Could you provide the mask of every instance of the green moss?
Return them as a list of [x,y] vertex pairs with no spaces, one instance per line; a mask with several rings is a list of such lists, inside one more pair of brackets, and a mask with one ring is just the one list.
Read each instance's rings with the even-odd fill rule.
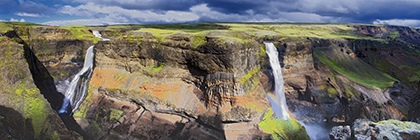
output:
[[48,112],[46,108],[50,108],[50,107],[43,97],[39,94],[39,90],[36,88],[32,88],[28,89],[26,85],[27,84],[22,83],[18,85],[17,86],[15,92],[17,96],[10,101],[14,103],[15,103],[17,108],[18,108],[22,111],[25,118],[30,118],[32,119],[32,123],[34,130],[36,136],[40,135],[42,131],[44,131],[47,127],[48,129],[48,124],[45,124],[45,121],[50,114],[52,112]]
[[394,32],[389,32],[389,37],[393,38],[391,39],[397,39],[395,38],[400,37],[400,35],[398,31],[392,31]]
[[5,33],[8,31],[13,30],[12,26],[8,24],[7,24],[4,22],[0,22],[0,33],[4,34]]
[[405,46],[403,46],[403,49],[404,53],[405,53],[412,56],[420,56],[420,46],[415,45],[411,44]]
[[257,87],[260,82],[259,79],[258,74],[260,70],[258,66],[257,68],[251,69],[253,70],[248,71],[248,73],[241,78],[237,80],[244,86],[244,88],[246,91],[248,93],[252,91]]
[[88,88],[87,95],[85,99],[81,104],[78,109],[74,112],[73,116],[81,118],[85,118],[88,111],[90,107],[92,95],[93,94],[92,91],[93,91],[92,86],[89,85]]
[[245,104],[245,107],[253,109],[257,111],[258,112],[263,112],[264,110],[260,108],[259,108],[254,104],[250,102],[249,102]]
[[375,67],[379,69],[379,70],[383,72],[388,73],[390,72],[391,66],[389,62],[384,60],[376,60],[380,62],[376,63],[375,62]]
[[323,84],[319,87],[318,88],[319,90],[323,90],[327,88],[329,86],[327,84]]
[[194,39],[192,44],[192,48],[194,49],[203,42],[205,38],[205,34],[199,33],[201,34],[196,34],[194,35]]
[[284,23],[286,24],[278,23],[264,23],[258,24],[252,23],[254,24],[228,23],[222,23],[221,25],[227,26],[230,30],[237,31],[242,31],[251,35],[260,37],[273,36],[277,36],[279,35],[287,37],[304,37],[327,38],[335,38],[358,39],[363,39],[378,40],[382,39],[377,39],[370,37],[361,36],[354,31],[354,29],[345,24],[292,24]]
[[124,74],[121,74],[118,76],[116,76],[114,80],[118,82],[119,81],[128,75]]
[[267,133],[272,135],[273,139],[278,140],[308,140],[310,139],[306,131],[305,127],[295,120],[280,120],[274,117],[274,113],[270,108],[268,113],[266,113],[262,121],[258,124],[263,132]]
[[96,43],[102,39],[96,37],[91,33],[89,31],[87,27],[83,25],[69,25],[67,26],[62,26],[61,28],[65,29],[71,32],[72,36],[77,39],[84,40],[90,40],[94,42],[92,43]]
[[123,111],[111,108],[110,109],[110,119],[109,117],[110,121],[116,121],[117,120],[122,116],[123,112]]
[[259,78],[257,77],[259,76],[254,76],[254,78],[252,80],[252,84],[250,89],[249,90],[249,91],[253,91],[258,85],[260,82]]
[[328,94],[329,92],[331,96],[331,94],[334,95],[338,94],[338,92],[335,88],[331,87],[326,90],[328,90]]
[[171,35],[177,33],[182,33],[182,31],[174,30],[167,30],[159,29],[147,28],[143,28],[139,30],[136,31],[139,32],[147,32],[152,33],[152,35],[156,37],[158,41],[159,42],[163,41],[166,36]]
[[123,39],[127,41],[129,43],[135,43],[137,40],[138,44],[136,45],[140,45],[143,39],[146,39],[143,37],[139,36],[135,36],[132,34],[124,34],[122,37],[121,35],[122,39]]
[[56,131],[55,130],[52,136],[51,135],[52,139],[53,140],[60,140],[60,137]]
[[346,90],[345,94],[346,98],[349,98],[353,96],[355,97],[359,97],[359,93],[358,95],[357,92],[353,87],[349,86],[350,87],[346,88]]
[[100,135],[102,131],[102,130],[100,126],[96,121],[97,120],[93,121],[88,129],[90,130],[87,131],[87,135],[92,137],[93,138],[99,136],[100,136]]
[[412,66],[402,65],[397,67],[400,69],[406,71],[412,72],[414,74],[412,75],[407,76],[405,75],[397,75],[398,79],[399,78],[405,79],[402,81],[408,82],[408,83],[420,81],[420,66]]
[[250,41],[246,39],[243,39],[243,37],[239,38],[235,36],[223,35],[219,35],[217,36],[213,36],[219,38],[217,39],[219,42],[223,42],[221,43],[226,46],[226,44],[235,44],[237,43],[242,44],[246,44],[250,43]]
[[260,52],[261,52],[260,56],[262,57],[267,55],[266,52],[266,50],[265,45],[261,44],[260,45]]
[[373,124],[380,129],[380,133],[378,134],[377,138],[384,138],[385,136],[389,139],[401,139],[403,138],[399,135],[401,132],[408,133],[412,133],[412,132],[420,130],[420,125],[416,123],[412,122],[395,120],[385,120]]
[[162,63],[158,66],[147,66],[146,65],[145,70],[147,73],[146,74],[151,77],[157,72],[161,70],[162,68],[163,70],[163,68],[165,64],[166,63]]
[[45,25],[37,24],[25,22],[2,22],[2,23],[14,26],[27,26],[31,27],[36,26],[47,26]]
[[250,77],[251,78],[260,71],[259,67],[253,69],[249,71],[248,72],[248,73],[238,80],[241,84],[245,84],[246,81],[249,81]]

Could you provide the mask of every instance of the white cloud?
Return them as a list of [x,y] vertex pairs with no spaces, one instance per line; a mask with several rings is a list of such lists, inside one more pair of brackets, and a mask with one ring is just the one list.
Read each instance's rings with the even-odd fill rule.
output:
[[378,19],[372,23],[375,24],[380,24],[393,25],[406,26],[415,27],[419,28],[420,26],[420,20],[414,19],[397,19],[385,20],[381,20]]
[[[66,14],[80,16],[87,16],[96,20],[100,19],[105,21],[103,22],[109,24],[118,23],[150,23],[159,22],[168,23],[185,22],[197,20],[199,17],[189,12],[175,11],[167,11],[159,13],[160,12],[154,12],[150,10],[134,10],[124,9],[120,7],[112,6],[99,6],[92,3],[87,4],[74,7],[68,5],[63,7],[59,12]],[[95,22],[98,23],[100,22]]]
[[43,17],[43,15],[30,13],[20,12],[18,13],[15,14],[15,15],[27,17]]
[[17,22],[19,20],[12,18],[9,20],[12,22]]
[[25,22],[25,18],[24,20],[23,18],[19,20],[17,19],[12,18],[11,17],[10,22]]

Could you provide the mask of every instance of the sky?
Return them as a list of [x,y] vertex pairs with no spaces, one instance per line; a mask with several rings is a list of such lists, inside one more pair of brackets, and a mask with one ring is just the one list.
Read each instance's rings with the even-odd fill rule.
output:
[[183,23],[210,22],[277,22],[308,23],[355,23],[384,24],[408,26],[413,27],[420,27],[420,0],[1,0],[0,5],[0,21],[19,21],[58,26],[65,25],[101,25],[124,24],[160,24]]

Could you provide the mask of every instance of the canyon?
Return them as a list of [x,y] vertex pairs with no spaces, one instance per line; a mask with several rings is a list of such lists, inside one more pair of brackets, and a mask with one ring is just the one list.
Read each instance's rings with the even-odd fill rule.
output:
[[[402,26],[349,24],[267,24],[211,23],[160,25],[67,26],[56,27],[30,24],[0,22],[0,33],[1,59],[0,66],[1,70],[0,111],[0,137],[16,139],[211,139],[314,139],[301,124],[310,123],[334,125],[349,125],[362,119],[374,122],[393,120],[420,122],[420,70],[420,29]],[[94,44],[94,67],[85,98],[71,115],[58,113],[63,103],[66,86],[82,68],[88,48]],[[275,96],[275,82],[264,42],[272,42],[277,49],[284,80],[284,91],[289,113],[292,119],[286,120],[277,119],[267,96]],[[106,40],[96,37],[92,31],[98,31]]]

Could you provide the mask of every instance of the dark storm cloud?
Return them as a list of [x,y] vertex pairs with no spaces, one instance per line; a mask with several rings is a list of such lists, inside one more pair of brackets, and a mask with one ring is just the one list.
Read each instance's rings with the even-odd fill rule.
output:
[[185,11],[189,10],[192,6],[200,4],[200,0],[122,0],[74,0],[74,2],[83,3],[94,3],[99,5],[116,6],[126,9],[144,10],[165,11],[172,10],[181,11]]
[[[412,20],[420,20],[420,1],[410,0],[402,0],[398,1],[386,0],[123,0],[125,1],[117,0],[61,0],[62,4],[57,9],[59,13],[76,16],[82,16],[99,20],[105,20],[110,23],[123,21],[129,23],[160,22],[164,23],[181,22],[200,22],[204,21],[209,22],[319,22],[334,23],[338,22],[343,23],[374,23],[395,23],[401,21],[412,24],[417,23]],[[27,2],[37,9],[46,5]],[[178,20],[170,16],[173,15],[179,15],[182,19]],[[25,10],[29,12],[33,13],[38,11]],[[40,2],[45,0],[34,0]],[[54,9],[49,9],[48,11],[54,11]],[[163,19],[155,18],[156,16]],[[138,15],[131,15],[134,13]]]
[[317,15],[341,18],[345,18],[352,22],[371,22],[377,19],[420,19],[420,1],[402,0],[404,1],[378,0],[281,0],[277,1],[271,0],[247,0],[243,1],[233,0],[207,0],[203,3],[207,3],[209,8],[220,12],[227,13],[245,14],[245,11],[252,9],[255,14],[265,14],[271,17],[275,17],[277,12],[295,12],[312,13]]
[[[204,4],[213,11],[215,11],[226,14],[236,14],[241,15],[260,14],[274,18],[278,18],[278,12],[298,12],[318,15],[328,17],[334,17],[347,20],[341,22],[372,22],[378,19],[420,19],[420,2],[409,0],[396,1],[386,0],[126,0],[122,1],[118,0],[74,0],[74,2],[83,4],[90,3],[94,3],[98,5],[111,6],[117,6],[125,9],[138,10],[151,10],[155,12],[165,12],[169,10],[182,11],[188,11],[193,7],[197,5]],[[207,21],[211,21],[211,19],[202,17]]]
[[55,11],[54,9],[49,7],[45,5],[40,3],[36,3],[31,1],[24,1],[24,2],[20,4],[18,9],[17,12],[29,13],[34,14],[46,14],[51,13]]
[[206,0],[202,3],[206,3],[208,7],[214,9],[212,10],[218,11],[223,13],[232,14],[232,13],[239,14],[245,14],[245,11],[252,9],[258,12],[267,10],[262,9],[267,6],[267,0],[260,0],[262,1],[256,0],[251,1],[247,0],[243,1],[233,0]]

